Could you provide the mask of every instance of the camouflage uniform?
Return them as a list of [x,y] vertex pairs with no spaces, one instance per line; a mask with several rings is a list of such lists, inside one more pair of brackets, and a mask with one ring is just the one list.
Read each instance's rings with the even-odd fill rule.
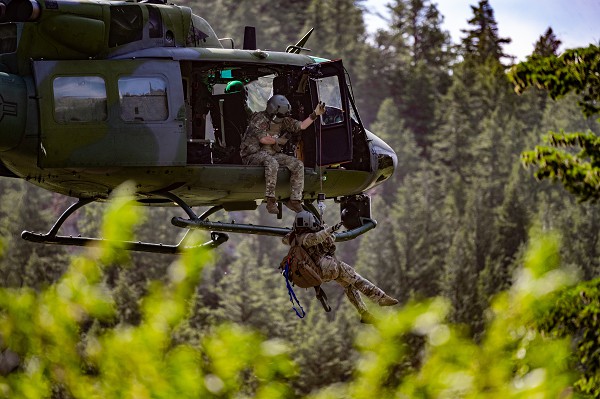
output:
[[262,111],[254,114],[251,119],[247,130],[240,148],[240,153],[242,158],[242,162],[246,165],[265,165],[266,192],[265,197],[275,197],[275,190],[277,178],[277,174],[279,166],[285,166],[290,170],[291,200],[301,200],[304,182],[304,165],[299,159],[282,153],[279,145],[265,145],[260,143],[260,139],[268,135],[279,135],[281,138],[283,133],[288,136],[299,133],[301,122],[292,118],[288,117],[283,118],[282,122],[278,124],[270,120],[266,112]]
[[337,259],[334,255],[335,249],[334,238],[332,234],[331,227],[317,232],[300,233],[298,236],[295,232],[288,233],[282,240],[284,244],[289,245],[299,243],[308,253],[315,262],[317,268],[316,272],[324,282],[331,281],[335,281],[342,286],[348,299],[361,315],[367,312],[367,308],[360,295],[362,293],[378,304],[382,298],[386,297],[385,293],[371,282],[360,275],[349,265]]

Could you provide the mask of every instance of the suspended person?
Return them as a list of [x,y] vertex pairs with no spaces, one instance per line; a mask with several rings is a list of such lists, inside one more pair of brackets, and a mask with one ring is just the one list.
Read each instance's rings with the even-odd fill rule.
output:
[[361,322],[370,324],[374,321],[374,317],[368,310],[360,295],[362,293],[380,306],[392,306],[398,304],[398,300],[388,295],[382,290],[356,272],[351,266],[337,259],[334,254],[336,248],[333,232],[339,228],[340,224],[325,228],[311,212],[304,210],[297,214],[293,226],[293,230],[282,238],[283,243],[290,246],[299,245],[306,251],[314,263],[313,269],[323,282],[334,281],[342,286],[348,299],[357,310],[361,317]]
[[296,212],[303,211],[301,202],[304,183],[304,165],[298,158],[282,153],[282,148],[292,136],[307,128],[321,115],[325,112],[325,104],[320,102],[312,113],[302,122],[289,116],[291,111],[291,105],[284,95],[274,95],[267,102],[266,110],[253,114],[241,145],[240,150],[242,161],[245,165],[261,165],[265,166],[266,189],[265,194],[267,211],[272,214],[278,214],[277,201],[275,195],[278,168],[283,165],[290,170],[290,183],[291,187],[290,200],[286,203],[287,207]]

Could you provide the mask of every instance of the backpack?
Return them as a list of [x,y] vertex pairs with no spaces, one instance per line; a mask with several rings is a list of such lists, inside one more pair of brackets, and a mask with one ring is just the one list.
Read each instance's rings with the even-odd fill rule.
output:
[[[326,312],[330,312],[331,308],[327,302],[327,296],[324,291],[320,286],[323,282],[321,278],[315,271],[317,267],[314,261],[308,253],[297,241],[295,235],[290,240],[291,248],[280,264],[280,268],[285,278],[290,296],[290,300],[294,305],[294,298],[300,306],[291,286],[290,282],[298,287],[305,288],[314,287],[316,296]],[[300,315],[297,309],[293,306],[296,313],[300,318],[304,317],[304,312],[300,305],[302,311],[303,315]]]
[[300,245],[292,245],[287,255],[285,256],[280,264],[280,268],[284,273],[285,277],[296,286],[303,288],[317,287],[322,284],[322,280],[315,270],[317,266],[305,249]]

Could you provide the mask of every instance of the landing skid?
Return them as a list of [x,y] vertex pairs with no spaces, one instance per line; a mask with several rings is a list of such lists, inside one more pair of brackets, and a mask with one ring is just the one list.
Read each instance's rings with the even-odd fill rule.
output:
[[[270,226],[246,224],[239,224],[234,222],[226,223],[218,221],[214,222],[209,221],[208,217],[223,208],[222,206],[214,206],[208,210],[199,217],[191,217],[188,219],[177,217],[172,218],[171,222],[174,226],[190,229],[198,229],[222,232],[276,236],[282,237],[291,232],[291,228],[283,228]],[[375,220],[368,218],[361,218],[362,225],[356,228],[342,232],[334,232],[335,242],[347,241],[357,237],[376,227],[377,223]],[[305,208],[314,213],[318,214],[316,210],[312,204],[304,204]],[[186,211],[190,217],[190,213]]]
[[[127,241],[118,243],[128,250],[154,253],[171,254],[176,254],[190,248],[184,245],[185,239],[191,229],[211,230],[211,240],[193,248],[200,247],[212,250],[227,241],[229,236],[225,233],[256,234],[282,237],[289,233],[292,229],[269,226],[246,224],[215,222],[208,221],[208,217],[224,208],[220,205],[214,206],[198,217],[191,208],[179,197],[169,192],[153,193],[162,196],[171,200],[181,208],[188,215],[188,219],[177,217],[172,218],[171,223],[175,226],[188,229],[186,234],[177,245],[172,245],[157,243]],[[58,235],[58,230],[73,213],[84,206],[95,201],[92,199],[79,199],[79,201],[71,205],[58,219],[47,234],[28,231],[23,231],[21,235],[23,239],[33,242],[39,243],[76,246],[97,245],[103,242],[109,242],[109,240],[98,238],[76,236],[78,237]],[[334,233],[335,242],[347,241],[357,237],[376,227],[377,222],[371,218],[361,217],[359,226],[350,230]],[[304,207],[317,215],[316,207],[309,203],[305,203]]]
[[[23,231],[21,237],[25,240],[38,243],[76,246],[97,245],[104,242],[113,242],[124,246],[125,250],[166,254],[176,254],[181,252],[186,249],[197,248],[214,249],[228,240],[228,234],[217,232],[211,232],[211,240],[203,244],[193,247],[189,247],[184,244],[187,233],[177,245],[172,245],[159,243],[155,243],[126,241],[122,242],[90,237],[72,236],[67,236],[57,235],[59,229],[69,217],[76,211],[86,205],[95,201],[92,199],[80,199],[79,201],[71,205],[58,219],[47,234],[28,231]],[[190,208],[186,206],[193,215],[193,213]],[[170,196],[164,195],[169,198]],[[184,208],[187,213],[188,211]]]

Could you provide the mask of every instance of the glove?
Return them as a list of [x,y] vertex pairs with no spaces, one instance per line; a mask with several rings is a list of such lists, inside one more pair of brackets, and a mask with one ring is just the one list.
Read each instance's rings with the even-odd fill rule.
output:
[[292,136],[292,133],[288,132],[285,132],[282,136],[281,134],[281,138],[288,140],[290,140]]
[[330,232],[334,232],[338,230],[342,227],[343,223],[341,222],[339,223],[334,225],[329,228],[329,230]]
[[319,102],[317,106],[314,111],[314,113],[318,116],[324,114],[326,110],[324,102]]

